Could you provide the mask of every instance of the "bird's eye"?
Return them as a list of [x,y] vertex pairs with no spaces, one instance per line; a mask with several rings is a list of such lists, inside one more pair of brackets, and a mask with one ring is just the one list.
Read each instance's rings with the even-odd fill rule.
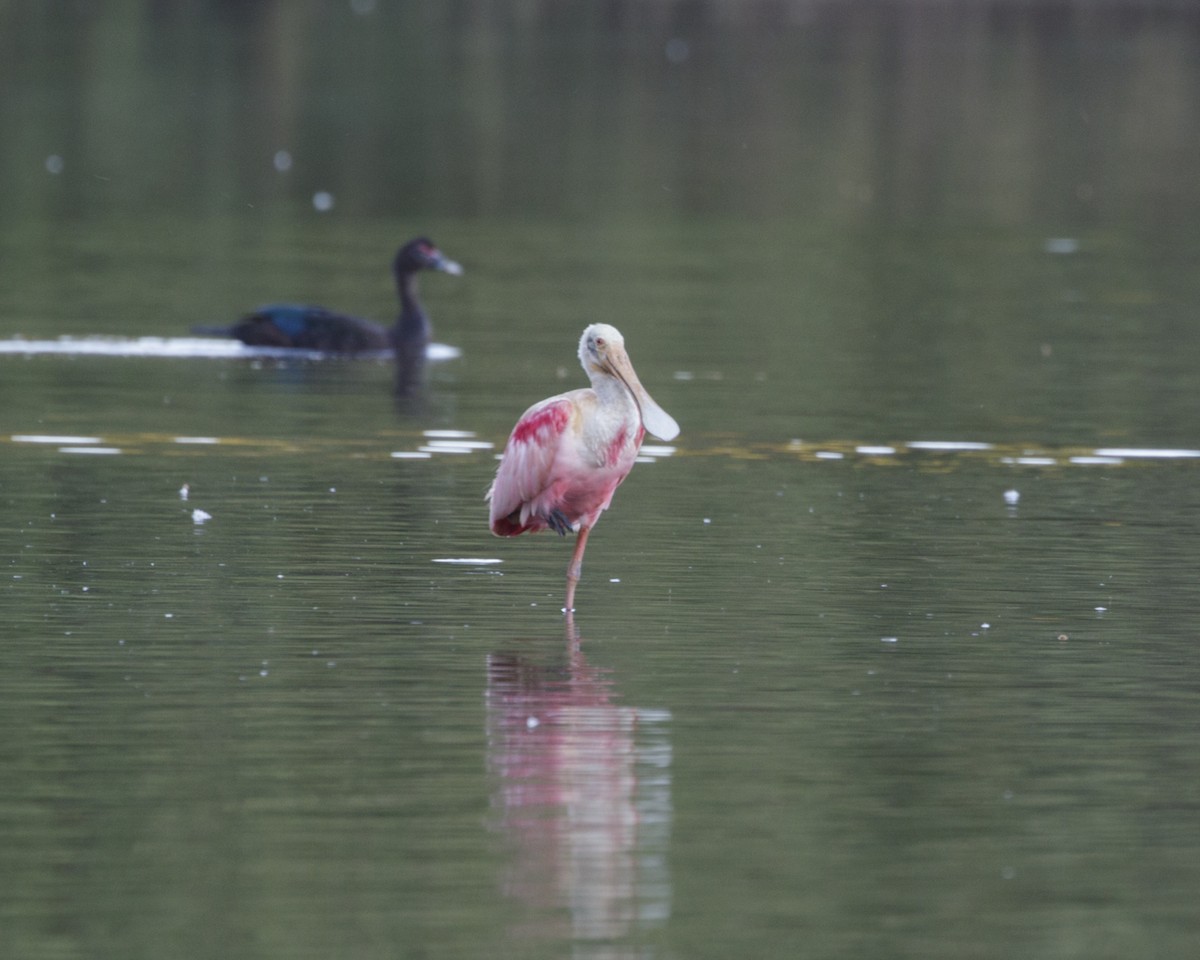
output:
[[597,348],[602,348],[606,346],[606,343],[605,339],[601,337],[597,337],[594,342]]

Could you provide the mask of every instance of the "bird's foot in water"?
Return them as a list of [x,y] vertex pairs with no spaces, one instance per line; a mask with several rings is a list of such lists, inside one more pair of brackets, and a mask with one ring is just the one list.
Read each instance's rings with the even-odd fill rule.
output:
[[572,525],[565,515],[561,511],[556,509],[549,514],[546,519],[548,527],[561,536],[565,536],[568,532],[572,532]]

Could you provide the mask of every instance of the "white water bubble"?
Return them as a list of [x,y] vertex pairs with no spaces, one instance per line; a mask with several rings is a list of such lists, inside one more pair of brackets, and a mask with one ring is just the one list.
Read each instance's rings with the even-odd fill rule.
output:
[[666,42],[664,53],[669,63],[677,65],[686,61],[690,55],[690,46],[685,39],[678,37],[673,37]]
[[1054,237],[1047,239],[1044,243],[1044,251],[1049,254],[1066,255],[1078,253],[1080,245],[1078,239],[1070,237]]

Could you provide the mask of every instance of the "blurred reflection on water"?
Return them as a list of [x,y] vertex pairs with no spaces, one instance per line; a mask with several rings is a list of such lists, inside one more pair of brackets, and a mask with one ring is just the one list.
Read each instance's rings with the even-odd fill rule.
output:
[[59,216],[130,202],[139,213],[166,205],[214,220],[210,227],[237,236],[253,223],[261,238],[288,223],[281,202],[356,222],[382,215],[575,219],[615,214],[798,216],[873,228],[883,219],[1096,222],[1116,216],[1163,228],[1182,226],[1200,188],[1179,175],[1178,159],[1196,153],[1195,8],[1165,0],[1077,4],[1008,2],[847,4],[806,0],[728,0],[514,4],[508,0],[382,2],[360,17],[349,4],[299,0],[210,5],[200,16],[192,4],[159,0],[70,16],[57,4],[10,5],[1,16],[6,39],[3,174],[21,189],[4,192],[1,209]]
[[[1200,935],[1200,753],[1195,732],[1200,334],[1200,12],[1172,0],[839,3],[810,0],[152,2],[108,4],[0,3],[0,602],[7,659],[0,677],[0,957],[522,957],[1048,957],[1190,956]],[[488,534],[483,494],[513,419],[535,399],[581,383],[565,357],[593,321],[614,321],[637,346],[639,374],[683,428],[678,444],[632,474],[592,547],[579,599],[585,640],[560,636],[562,541],[499,542]],[[396,313],[386,258],[414,232],[431,233],[469,267],[462,282],[423,289],[439,338],[461,351],[432,366],[421,402],[395,408],[389,364],[177,351],[192,325],[228,323],[263,301],[317,302],[384,321]]]
[[[621,706],[611,672],[588,664],[573,624],[561,650],[548,651],[530,642],[488,657],[487,715],[489,767],[497,783],[493,797],[495,824],[510,842],[514,861],[505,869],[504,892],[525,904],[530,918],[517,920],[517,935],[588,942],[634,940],[648,928],[667,922],[671,908],[668,851],[671,816],[669,710]],[[608,948],[585,956],[637,956]]]

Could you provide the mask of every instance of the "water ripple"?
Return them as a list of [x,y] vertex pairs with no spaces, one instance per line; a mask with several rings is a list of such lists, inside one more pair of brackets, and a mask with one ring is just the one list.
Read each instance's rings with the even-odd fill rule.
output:
[[[649,463],[676,457],[746,460],[796,459],[816,463],[894,464],[902,460],[938,467],[968,462],[1027,467],[1107,467],[1200,461],[1200,450],[1179,448],[1062,446],[1044,447],[1028,444],[995,444],[979,441],[905,441],[886,443],[846,440],[808,441],[793,439],[783,442],[723,442],[693,446],[643,446],[638,460]],[[142,453],[154,451],[185,455],[192,448],[227,447],[254,454],[275,453],[298,455],[318,452],[325,456],[343,455],[359,459],[374,456],[399,460],[429,460],[444,456],[498,458],[496,441],[478,438],[472,430],[426,430],[414,436],[410,449],[395,449],[393,439],[365,436],[360,438],[189,436],[153,433],[116,434],[99,436],[17,433],[0,438],[0,443],[33,447],[52,446],[65,453]]]

